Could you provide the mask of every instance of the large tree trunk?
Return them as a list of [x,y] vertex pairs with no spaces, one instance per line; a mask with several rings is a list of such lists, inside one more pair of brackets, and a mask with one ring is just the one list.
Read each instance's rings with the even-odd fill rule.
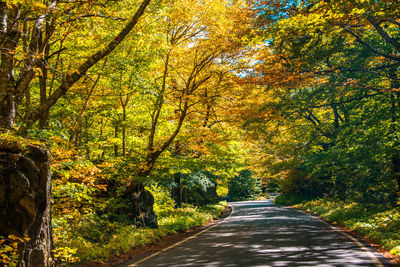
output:
[[0,236],[14,235],[22,238],[26,236],[31,239],[27,242],[19,246],[19,250],[21,257],[19,266],[30,267],[35,267],[50,266],[51,239],[50,226],[50,193],[51,189],[50,178],[50,155],[47,149],[34,145],[29,145],[25,150],[16,145],[8,145],[0,147]]
[[[17,99],[14,76],[14,57],[16,46],[21,35],[18,29],[18,21],[20,13],[18,8],[14,8],[10,11],[9,11],[5,2],[0,2],[0,51],[1,55],[0,76],[0,127],[7,128],[14,128],[16,116],[16,111]],[[15,23],[10,25],[10,21]]]

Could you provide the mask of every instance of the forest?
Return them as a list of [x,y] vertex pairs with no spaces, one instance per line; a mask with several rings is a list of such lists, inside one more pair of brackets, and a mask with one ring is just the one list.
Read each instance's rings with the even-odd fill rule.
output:
[[400,253],[400,70],[400,0],[321,0],[112,0],[8,0],[0,2],[0,263],[6,266],[68,266],[102,262],[114,255],[126,253],[133,248],[156,242],[167,235],[202,225],[220,215],[228,201],[268,198],[268,192],[281,192],[275,202],[282,205],[299,205],[370,237],[395,255]]

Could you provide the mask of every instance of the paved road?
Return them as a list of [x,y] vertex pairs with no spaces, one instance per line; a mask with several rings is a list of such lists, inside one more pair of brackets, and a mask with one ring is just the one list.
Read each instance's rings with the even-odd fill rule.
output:
[[215,227],[183,243],[144,261],[136,265],[127,263],[125,266],[220,266],[226,267],[235,266],[359,266],[390,266],[385,258],[364,243],[362,248],[360,241],[354,241],[338,230],[331,228],[322,222],[299,211],[290,208],[280,207],[273,204],[271,200],[265,201],[254,201],[229,203],[234,209],[233,214],[222,223]]

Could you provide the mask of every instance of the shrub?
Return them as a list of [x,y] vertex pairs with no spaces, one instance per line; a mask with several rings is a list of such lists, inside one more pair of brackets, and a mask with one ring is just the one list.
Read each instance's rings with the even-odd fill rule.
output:
[[305,172],[298,168],[296,168],[289,171],[286,177],[281,181],[280,186],[281,192],[288,195],[299,196],[303,195],[307,195],[315,197],[321,194],[322,189],[318,181],[310,176]]
[[165,188],[161,186],[153,185],[145,188],[150,191],[154,197],[155,202],[153,207],[155,212],[159,217],[163,217],[168,216],[174,212],[175,202],[172,198],[170,192]]
[[274,203],[279,205],[288,206],[304,203],[311,200],[313,198],[309,196],[290,194],[280,194],[274,199]]
[[252,176],[252,173],[248,170],[242,171],[236,176],[229,181],[228,186],[229,190],[229,194],[228,198],[232,201],[237,201],[253,199],[257,195],[261,192],[259,182],[256,178]]

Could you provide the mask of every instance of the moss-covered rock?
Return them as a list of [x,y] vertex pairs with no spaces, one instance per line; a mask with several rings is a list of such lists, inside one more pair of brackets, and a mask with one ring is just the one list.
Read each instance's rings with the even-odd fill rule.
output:
[[50,228],[50,154],[46,147],[42,145],[21,143],[20,141],[3,141],[0,146],[0,236],[6,236],[14,235],[23,238],[27,241],[18,247],[20,255],[20,266],[50,266],[51,237]]

